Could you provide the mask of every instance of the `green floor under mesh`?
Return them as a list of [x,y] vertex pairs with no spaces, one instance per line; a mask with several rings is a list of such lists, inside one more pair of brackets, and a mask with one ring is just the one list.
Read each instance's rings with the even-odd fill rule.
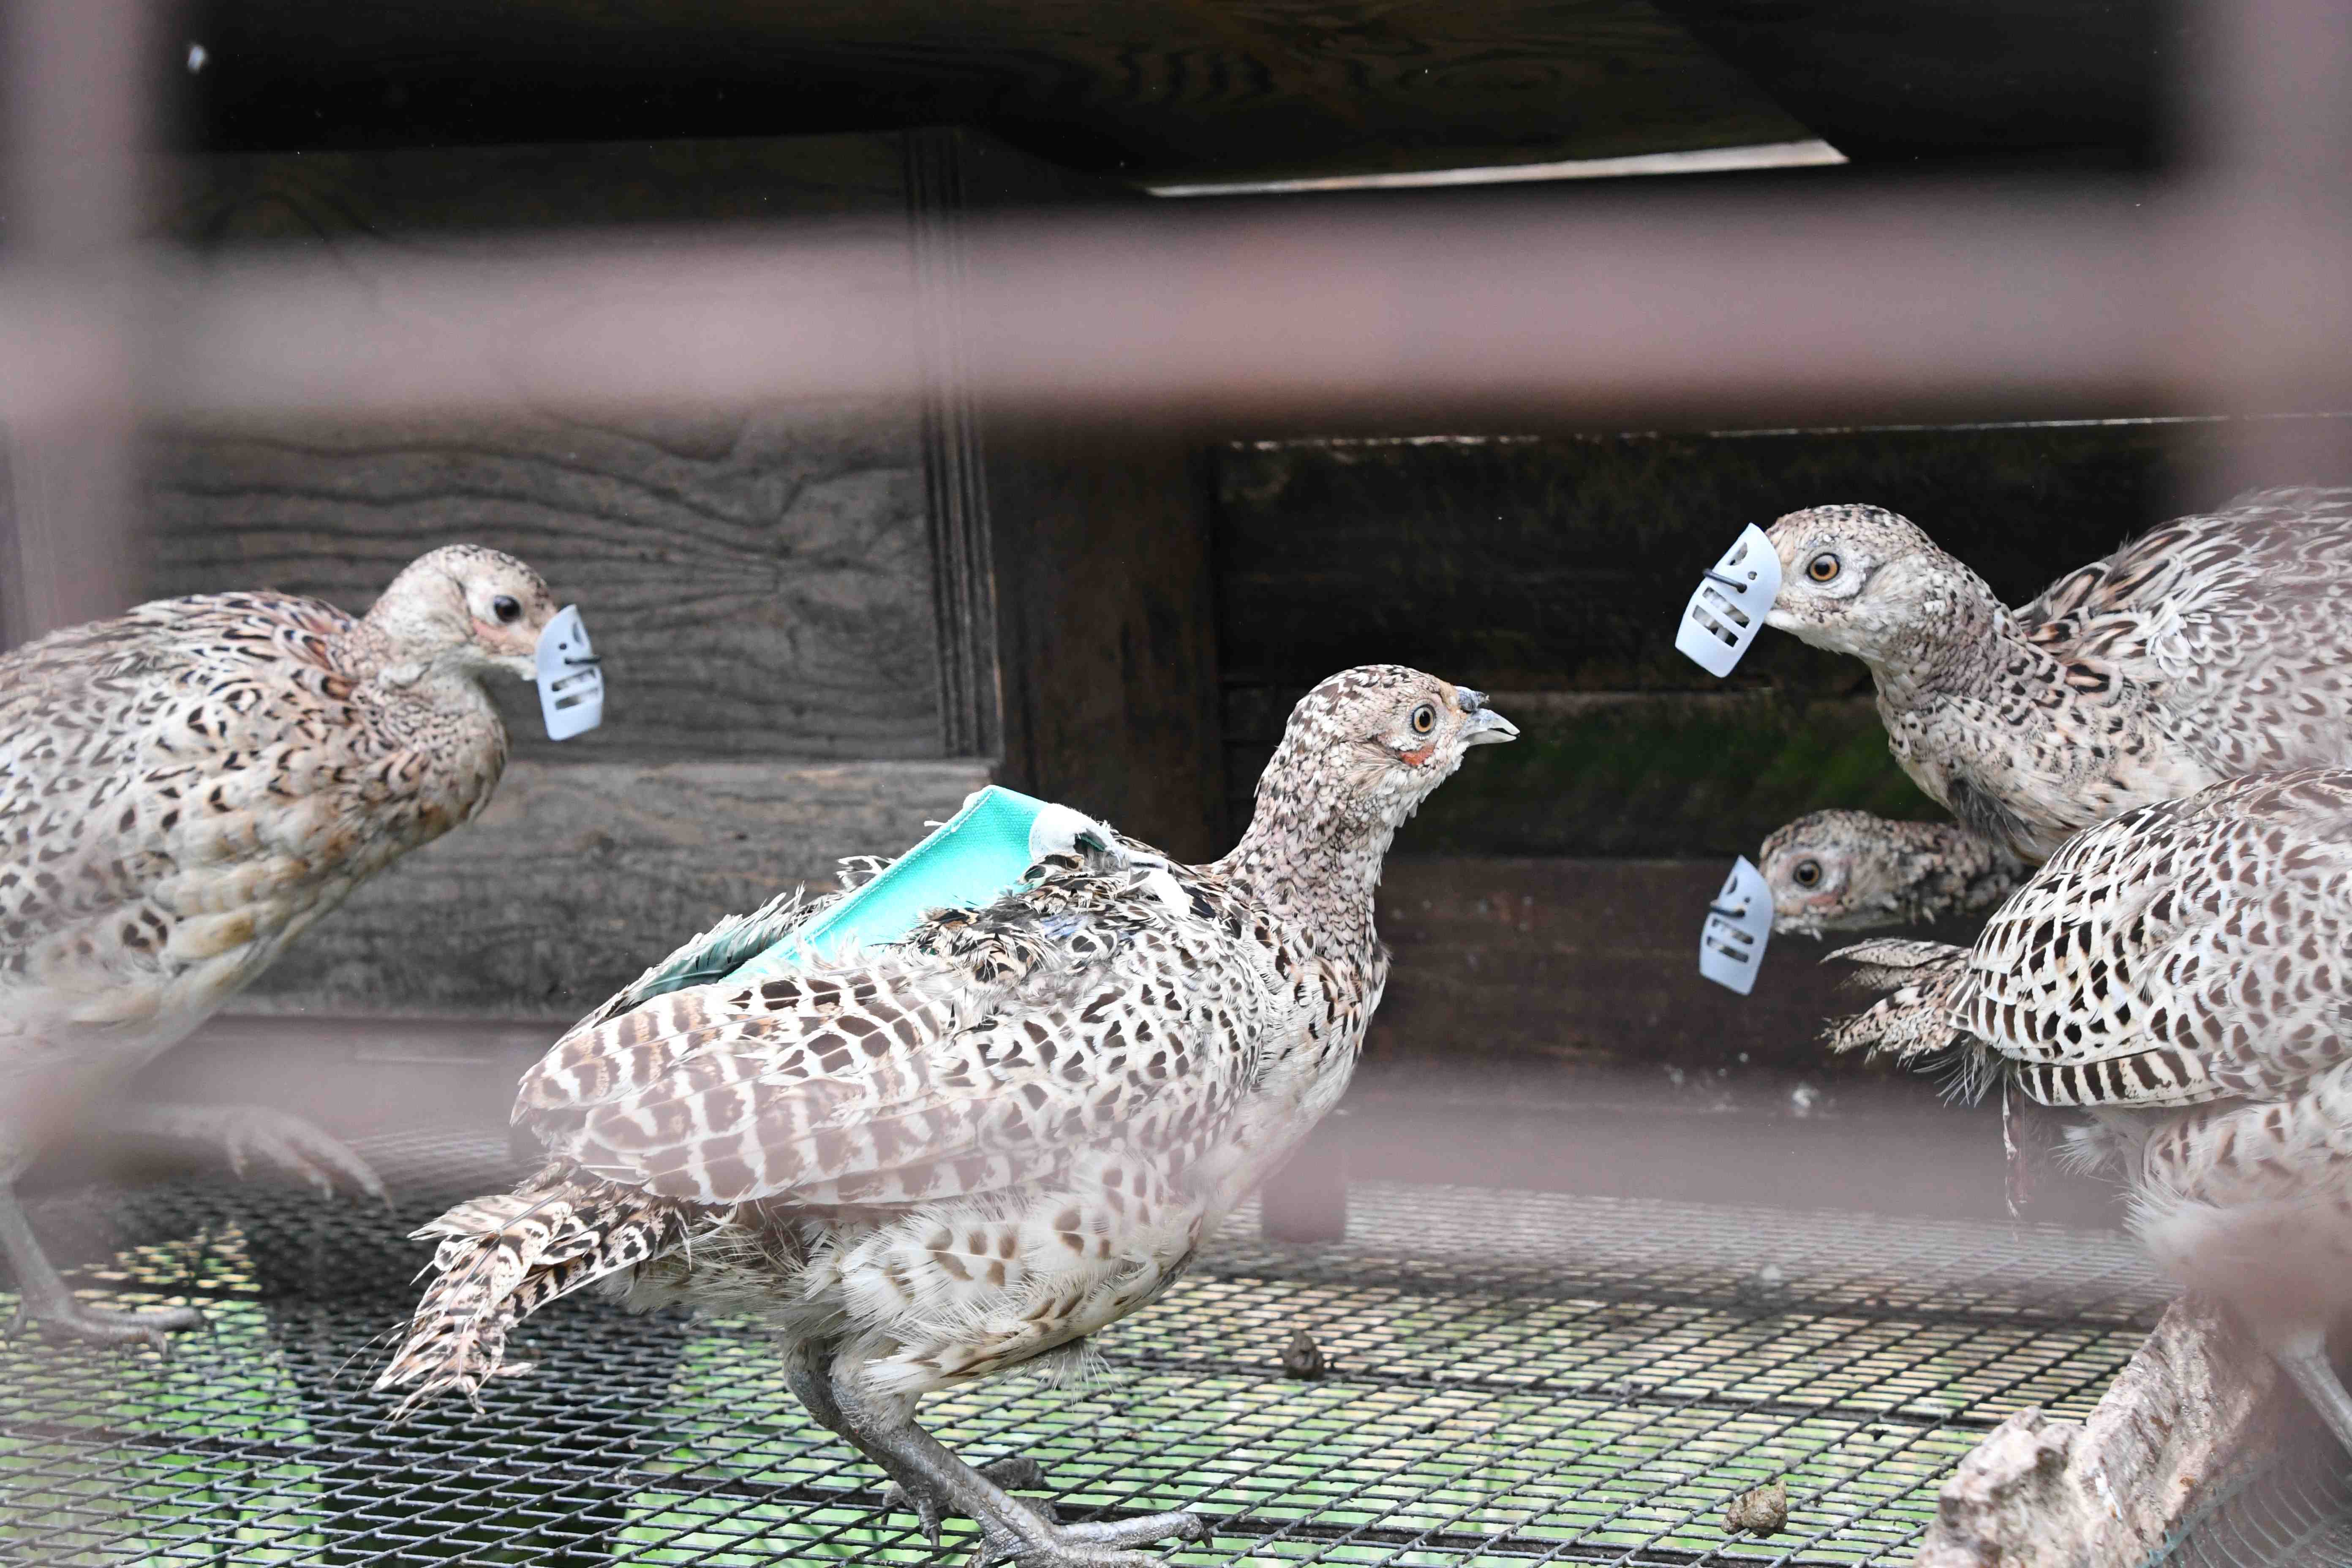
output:
[[[1346,1242],[1288,1246],[1261,1242],[1246,1212],[1176,1289],[1099,1339],[1101,1376],[1076,1389],[1011,1379],[929,1401],[928,1422],[969,1458],[1024,1451],[1043,1460],[1065,1519],[1192,1506],[1217,1521],[1213,1541],[1171,1554],[1175,1563],[1907,1562],[1951,1466],[1993,1426],[2023,1405],[2083,1415],[2160,1311],[2165,1289],[2123,1237],[2106,1233],[1373,1184],[1356,1186]],[[370,1149],[404,1194],[397,1215],[231,1183],[65,1195],[36,1216],[92,1283],[205,1305],[213,1331],[180,1340],[171,1360],[16,1341],[0,1350],[0,1552],[45,1563],[930,1562],[910,1517],[879,1510],[877,1474],[800,1414],[770,1345],[748,1325],[559,1304],[517,1336],[535,1372],[395,1430],[367,1386],[406,1310],[425,1249],[400,1236],[452,1195],[499,1181],[502,1149],[414,1142]],[[1771,1538],[1727,1537],[1721,1516],[1733,1496],[1779,1478],[1790,1489],[1789,1530]],[[1330,1363],[1319,1382],[1285,1377],[1279,1352],[1304,1328]]]

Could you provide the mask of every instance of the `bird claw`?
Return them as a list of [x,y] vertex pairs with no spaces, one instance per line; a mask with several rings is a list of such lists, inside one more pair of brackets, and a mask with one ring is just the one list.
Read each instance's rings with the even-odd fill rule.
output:
[[[914,1512],[931,1549],[937,1552],[942,1546],[942,1526],[948,1511],[936,1495],[928,1491],[911,1493],[901,1483],[894,1482],[885,1489],[881,1500],[884,1510]],[[1014,1454],[974,1467],[981,1476],[1007,1491],[1042,1489],[1047,1484],[1042,1466],[1032,1457]],[[1049,1525],[1056,1522],[1059,1515],[1050,1500],[1021,1498],[1018,1501],[1041,1516]]]
[[208,1106],[172,1106],[144,1108],[128,1120],[134,1130],[218,1143],[234,1173],[244,1179],[256,1158],[293,1174],[324,1197],[336,1196],[339,1182],[391,1206],[389,1192],[366,1162],[345,1143],[300,1117],[268,1107],[250,1105]]
[[175,1307],[142,1310],[122,1310],[86,1306],[69,1297],[61,1303],[37,1307],[28,1300],[20,1300],[10,1320],[5,1337],[14,1340],[28,1327],[98,1343],[122,1344],[135,1342],[146,1343],[162,1360],[170,1360],[170,1334],[177,1331],[209,1330],[209,1322],[192,1307]]
[[259,1107],[242,1107],[224,1132],[234,1162],[242,1172],[242,1157],[255,1154],[299,1177],[324,1197],[332,1198],[338,1191],[338,1180],[390,1206],[390,1196],[382,1181],[361,1156],[338,1139],[298,1117]]
[[1129,1549],[1169,1540],[1194,1543],[1208,1539],[1213,1531],[1207,1518],[1184,1510],[1125,1520],[1092,1521],[1054,1527],[1051,1541],[1044,1543],[1000,1542],[984,1534],[971,1561],[971,1568],[986,1568],[998,1561],[1009,1561],[1018,1568],[1164,1568],[1163,1560],[1157,1553]]
[[944,1510],[931,1493],[910,1494],[902,1485],[893,1482],[883,1492],[882,1506],[886,1511],[910,1511],[917,1516],[920,1529],[930,1549],[935,1552],[941,1550]]

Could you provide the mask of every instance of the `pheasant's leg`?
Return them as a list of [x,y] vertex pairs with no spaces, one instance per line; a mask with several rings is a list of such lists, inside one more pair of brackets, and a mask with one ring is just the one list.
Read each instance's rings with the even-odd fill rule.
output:
[[2291,1336],[2272,1350],[2273,1357],[2347,1451],[2352,1453],[2352,1398],[2336,1373],[2327,1355],[2324,1335],[2315,1329]]
[[[926,1538],[934,1551],[940,1549],[942,1523],[950,1508],[945,1499],[922,1478],[904,1468],[895,1458],[878,1451],[853,1429],[836,1401],[829,1368],[831,1346],[806,1342],[794,1346],[787,1358],[787,1383],[813,1416],[822,1425],[847,1441],[893,1479],[882,1496],[885,1510],[904,1509],[916,1513]],[[981,1468],[981,1473],[1001,1487],[1042,1484],[1042,1473],[1034,1479],[1007,1479],[989,1475],[993,1466]]]
[[266,1107],[250,1105],[146,1104],[120,1106],[107,1113],[107,1129],[115,1134],[220,1146],[237,1174],[245,1175],[249,1160],[257,1157],[299,1177],[327,1196],[333,1196],[339,1180],[381,1201],[389,1201],[384,1186],[362,1158],[341,1141],[298,1116]]
[[[937,1494],[909,1492],[904,1485],[895,1480],[883,1491],[883,1508],[916,1513],[928,1542],[935,1551],[940,1547],[942,1524],[950,1510]],[[980,1476],[1006,1491],[1044,1489],[1048,1484],[1039,1461],[1025,1455],[1013,1455],[972,1466]],[[1052,1523],[1059,1517],[1052,1502],[1043,1500],[1020,1500]]]
[[1211,1532],[1205,1519],[1180,1510],[1129,1520],[1065,1526],[1056,1524],[951,1454],[912,1420],[911,1401],[872,1396],[826,1366],[813,1368],[829,1385],[823,1401],[829,1410],[812,1405],[813,1413],[859,1447],[894,1478],[911,1498],[931,1497],[942,1507],[979,1522],[983,1536],[982,1561],[1006,1557],[1025,1568],[1157,1568],[1157,1557],[1122,1549],[1175,1537],[1197,1542]]
[[9,1185],[0,1183],[0,1256],[5,1256],[15,1276],[21,1299],[11,1333],[27,1319],[79,1337],[107,1342],[143,1340],[162,1353],[166,1331],[199,1326],[203,1318],[191,1307],[128,1311],[86,1306],[74,1296],[42,1252]]

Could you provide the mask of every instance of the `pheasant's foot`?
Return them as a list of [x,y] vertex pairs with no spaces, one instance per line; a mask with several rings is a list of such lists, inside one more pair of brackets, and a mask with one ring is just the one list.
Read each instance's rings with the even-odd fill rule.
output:
[[37,1302],[28,1295],[22,1300],[8,1327],[7,1337],[16,1338],[29,1322],[42,1331],[100,1343],[145,1342],[161,1354],[168,1355],[168,1333],[205,1326],[204,1317],[193,1308],[178,1307],[141,1310],[120,1310],[87,1305],[69,1294]]
[[222,1148],[235,1173],[243,1177],[255,1158],[296,1175],[325,1196],[334,1196],[340,1184],[389,1204],[387,1190],[364,1160],[345,1143],[297,1115],[263,1106],[170,1104],[123,1107],[109,1120],[116,1131],[168,1140],[213,1143]]
[[[927,1488],[919,1492],[910,1492],[905,1486],[894,1481],[884,1490],[882,1502],[886,1510],[915,1512],[933,1551],[940,1550],[942,1522],[953,1510],[935,1489]],[[972,1467],[980,1476],[1007,1491],[1041,1489],[1047,1485],[1042,1466],[1032,1458],[1016,1454]],[[1057,1516],[1051,1501],[1024,1499],[1020,1501],[1051,1523]]]
[[1181,1510],[1126,1520],[1045,1526],[1043,1538],[1000,1544],[993,1531],[984,1531],[984,1542],[973,1559],[974,1568],[986,1568],[987,1563],[1006,1559],[1021,1568],[1164,1568],[1163,1560],[1156,1553],[1129,1549],[1168,1540],[1199,1542],[1213,1533],[1207,1518]]
[[102,1343],[144,1341],[161,1354],[167,1354],[167,1332],[203,1326],[205,1320],[191,1307],[126,1310],[89,1306],[76,1298],[40,1248],[9,1185],[0,1183],[0,1252],[15,1277],[20,1300],[7,1329],[12,1339],[29,1322],[49,1331]]
[[855,1368],[835,1363],[829,1347],[809,1342],[798,1347],[787,1367],[793,1388],[819,1422],[845,1437],[894,1479],[919,1510],[929,1496],[942,1514],[950,1510],[978,1522],[982,1537],[972,1560],[976,1568],[1003,1558],[1025,1568],[1157,1568],[1157,1557],[1124,1548],[1169,1538],[1202,1540],[1211,1530],[1206,1520],[1183,1512],[1065,1526],[1033,1503],[1013,1496],[996,1478],[1009,1473],[1014,1485],[1037,1475],[1034,1468],[1013,1468],[1001,1460],[984,1474],[959,1459],[913,1421],[911,1397],[862,1387]]

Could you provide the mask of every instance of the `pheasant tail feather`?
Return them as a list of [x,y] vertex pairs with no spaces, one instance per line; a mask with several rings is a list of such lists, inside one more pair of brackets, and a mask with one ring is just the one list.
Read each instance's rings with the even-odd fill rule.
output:
[[529,1370],[505,1362],[505,1337],[516,1323],[540,1308],[598,1279],[657,1258],[688,1244],[700,1211],[556,1165],[510,1193],[467,1201],[417,1231],[413,1239],[438,1241],[432,1267],[439,1273],[416,1308],[405,1342],[374,1385],[379,1392],[415,1384],[394,1415],[399,1421],[442,1390],[457,1388],[474,1400],[488,1378]]
[[1963,1033],[1950,1019],[1949,1001],[1967,971],[1969,950],[1938,942],[1887,939],[1853,944],[1833,952],[1825,959],[1856,965],[1847,983],[1860,988],[1885,991],[1885,994],[1863,1012],[1832,1024],[1823,1037],[1833,1050],[1883,1052],[1906,1062],[1963,1044]]

